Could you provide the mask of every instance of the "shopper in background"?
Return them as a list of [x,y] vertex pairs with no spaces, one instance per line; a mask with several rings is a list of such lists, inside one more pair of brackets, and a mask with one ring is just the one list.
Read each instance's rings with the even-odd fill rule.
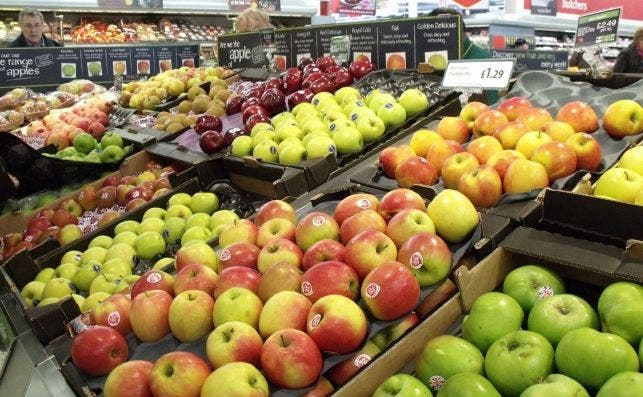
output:
[[234,24],[234,28],[237,33],[250,32],[268,28],[273,28],[274,26],[270,23],[269,16],[267,13],[252,7],[245,10],[239,14]]
[[[462,31],[460,32],[461,40],[461,49],[462,59],[487,59],[491,58],[491,54],[489,50],[480,47],[473,43],[469,37],[466,34],[464,30],[465,26],[464,20],[462,20]],[[437,16],[442,14],[457,15],[463,16],[456,10],[451,8],[435,8],[427,16]],[[499,95],[498,91],[492,90],[485,90],[484,92],[488,104],[494,104],[499,99]]]
[[613,68],[613,72],[620,73],[643,73],[643,27],[636,30],[632,43],[620,52],[616,60]]
[[21,33],[13,42],[9,43],[8,47],[61,47],[61,44],[49,38],[43,34],[45,23],[42,13],[34,9],[28,8],[22,10],[19,14],[19,25],[21,29]]
[[523,38],[517,38],[514,44],[514,48],[518,50],[527,50],[529,49],[529,45],[527,41]]

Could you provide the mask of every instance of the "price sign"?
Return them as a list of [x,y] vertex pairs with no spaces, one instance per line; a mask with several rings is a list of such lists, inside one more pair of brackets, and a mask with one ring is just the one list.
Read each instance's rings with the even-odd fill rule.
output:
[[114,88],[117,93],[122,93],[123,85],[123,76],[119,74],[115,74],[117,75],[114,75]]
[[469,60],[449,61],[443,79],[442,84],[443,88],[460,89],[504,89],[508,87],[516,61],[515,59],[485,59],[483,60]]
[[575,43],[576,47],[581,47],[590,46],[598,44],[608,43],[616,41],[619,21],[621,12],[621,8],[616,8],[586,15],[579,17],[577,27]]
[[343,35],[341,36],[336,36],[331,38],[330,45],[330,53],[333,58],[339,63],[344,63],[349,60],[350,50],[350,44],[351,36],[347,35]]

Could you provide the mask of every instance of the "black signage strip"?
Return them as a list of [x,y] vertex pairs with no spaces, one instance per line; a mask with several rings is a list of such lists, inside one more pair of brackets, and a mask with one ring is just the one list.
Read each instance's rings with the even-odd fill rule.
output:
[[[397,69],[415,68],[418,63],[441,58],[445,65],[447,59],[461,59],[460,34],[460,17],[448,15],[449,16],[426,17],[411,19],[397,19],[328,25],[321,25],[275,30],[276,49],[275,59],[277,65],[283,68],[296,66],[299,60],[304,57],[316,58],[330,53],[330,37],[346,35],[351,36],[350,55],[349,62],[364,56],[382,68]],[[261,47],[260,35],[257,31],[252,33],[228,34],[218,37],[218,57],[220,65],[232,68],[250,68],[263,67],[267,65],[265,58],[259,59],[254,58],[255,49]]]
[[178,45],[166,44],[160,45],[73,47],[9,48],[0,48],[0,93],[7,92],[13,88],[27,86],[35,89],[55,87],[63,83],[78,79],[85,79],[101,84],[111,85],[116,74],[122,75],[127,80],[134,80],[156,74],[161,71],[182,66],[199,66],[199,45]]
[[519,72],[530,70],[566,70],[568,66],[568,59],[569,53],[566,51],[530,51],[507,49],[499,49],[495,50],[491,50],[492,58],[501,58],[505,59],[516,58],[516,65],[514,71]]

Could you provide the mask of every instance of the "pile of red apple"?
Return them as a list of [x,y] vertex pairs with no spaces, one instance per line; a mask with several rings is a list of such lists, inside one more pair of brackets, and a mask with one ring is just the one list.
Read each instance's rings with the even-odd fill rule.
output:
[[217,116],[208,115],[198,116],[194,129],[199,138],[198,137],[199,146],[204,153],[209,154],[213,154],[229,146],[233,141],[237,137],[245,134],[245,130],[237,127],[232,127],[222,132],[223,125],[222,120]]
[[589,392],[598,397],[633,396],[643,394],[643,374],[640,367],[643,357],[643,331],[640,320],[643,309],[643,286],[630,282],[619,282],[610,285],[601,292],[596,309],[580,296],[567,293],[565,283],[554,271],[538,265],[524,265],[508,273],[502,285],[502,292],[486,292],[475,300],[463,322],[461,337],[442,335],[429,340],[418,352],[413,375],[403,374],[394,375],[383,382],[372,396],[404,395],[427,396],[434,394],[445,397],[470,396],[521,396],[526,397],[560,395],[571,396],[590,396]]
[[[495,110],[479,102],[472,102],[463,107],[458,117],[444,117],[437,126],[436,131],[420,130],[413,135],[410,144],[385,149],[380,156],[380,164],[386,176],[396,179],[401,187],[409,187],[414,184],[434,185],[441,178],[446,187],[463,192],[477,207],[489,207],[496,203],[503,193],[525,193],[548,186],[558,179],[566,177],[578,170],[595,171],[601,166],[602,152],[599,142],[591,135],[599,129],[599,119],[594,110],[587,103],[576,101],[569,102],[560,108],[555,119],[547,110],[533,106],[525,97],[512,97],[501,102]],[[643,108],[634,101],[620,100],[608,107],[603,116],[603,127],[614,139],[643,132]]]
[[75,105],[71,110],[55,114],[50,114],[46,116],[41,120],[35,120],[29,123],[26,128],[26,136],[42,139],[45,146],[53,144],[59,151],[71,145],[75,136],[83,132],[90,133],[95,139],[100,140],[109,122],[109,115],[113,109],[113,105],[110,101],[104,100],[99,101],[93,101],[92,105],[86,104]]
[[87,184],[75,197],[70,197],[62,201],[55,207],[42,209],[29,220],[25,231],[7,234],[3,239],[3,248],[0,257],[7,258],[20,251],[30,249],[51,237],[56,238],[61,246],[75,240],[118,217],[124,212],[129,211],[161,195],[168,193],[171,187],[168,178],[168,174],[174,172],[172,167],[163,168],[157,163],[151,162],[146,165],[146,170],[138,175],[122,176],[113,175],[106,178],[99,188]]
[[[480,221],[473,205],[457,191],[444,191],[427,206],[421,196],[409,189],[396,189],[380,198],[362,193],[352,194],[338,203],[334,214],[312,211],[298,220],[294,208],[282,200],[272,200],[260,208],[253,220],[238,219],[222,228],[218,235],[220,250],[217,254],[205,241],[184,246],[177,252],[174,264],[177,271],[175,278],[161,270],[151,270],[141,276],[131,289],[131,299],[122,294],[114,294],[94,309],[94,323],[100,326],[81,332],[72,342],[72,361],[81,371],[94,376],[109,374],[105,387],[106,396],[130,383],[133,375],[150,381],[144,385],[155,395],[164,395],[171,388],[180,387],[182,396],[196,396],[214,391],[224,394],[254,389],[258,395],[268,395],[268,382],[279,388],[298,389],[311,386],[319,380],[318,388],[330,392],[334,386],[321,375],[324,354],[359,354],[360,360],[351,358],[330,369],[325,375],[337,386],[343,383],[382,349],[419,321],[412,311],[418,303],[421,287],[435,284],[447,276],[452,265],[451,252],[446,242],[462,242]],[[185,344],[205,338],[207,361],[191,353],[177,351],[165,354],[153,363],[130,362],[117,366],[128,358],[128,350],[122,338],[131,331],[140,342],[153,343],[170,334]],[[386,321],[403,320],[369,339],[369,319]],[[110,321],[106,313],[118,313],[118,322]],[[366,312],[357,304],[360,299]]]

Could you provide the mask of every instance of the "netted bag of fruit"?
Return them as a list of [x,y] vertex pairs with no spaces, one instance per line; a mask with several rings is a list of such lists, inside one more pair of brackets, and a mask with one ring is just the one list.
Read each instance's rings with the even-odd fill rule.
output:
[[77,102],[78,98],[77,96],[71,93],[57,90],[49,93],[45,96],[45,100],[48,102],[50,109],[57,109],[69,107]]
[[33,91],[25,88],[16,88],[3,95],[0,99],[0,110],[5,110],[14,109],[19,106],[33,95]]
[[0,132],[7,132],[12,130],[20,126],[24,123],[24,119],[25,119],[23,114],[14,110],[6,110],[4,111],[0,111]]

